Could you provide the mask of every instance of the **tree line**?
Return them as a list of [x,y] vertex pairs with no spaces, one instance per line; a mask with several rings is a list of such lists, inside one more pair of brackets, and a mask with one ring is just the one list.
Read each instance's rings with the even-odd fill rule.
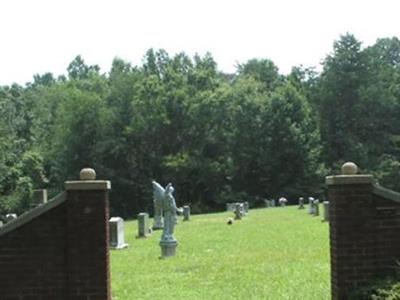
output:
[[111,213],[130,218],[140,211],[152,211],[152,193],[151,180],[156,180],[162,184],[173,183],[178,204],[190,204],[194,212],[216,211],[223,208],[227,202],[248,201],[253,205],[261,204],[262,199],[283,196],[293,200],[303,195],[324,196],[324,176],[338,172],[342,162],[355,161],[364,172],[374,174],[384,186],[400,191],[400,41],[396,37],[378,39],[374,45],[364,48],[352,34],[346,34],[334,42],[332,51],[322,62],[322,71],[318,73],[312,68],[294,67],[288,76],[280,74],[276,65],[270,59],[252,59],[237,66],[236,74],[226,74],[219,71],[211,54],[190,57],[183,52],[172,56],[163,50],[148,49],[141,65],[137,66],[115,57],[110,72],[103,74],[98,66],[86,64],[81,56],[77,56],[67,68],[67,74],[56,78],[50,73],[34,76],[33,81],[24,85],[0,86],[0,215],[10,211],[20,213],[30,208],[33,189],[47,188],[51,196],[62,190],[64,181],[77,178],[80,169],[89,166],[96,170],[98,178],[112,180]]

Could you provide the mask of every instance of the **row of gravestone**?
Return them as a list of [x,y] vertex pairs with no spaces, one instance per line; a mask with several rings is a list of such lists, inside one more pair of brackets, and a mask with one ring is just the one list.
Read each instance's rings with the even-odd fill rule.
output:
[[247,202],[239,203],[241,202],[237,202],[233,203],[226,203],[226,207],[227,211],[231,211],[234,212],[234,217],[236,220],[240,220],[243,216],[247,215],[249,211],[249,203]]
[[[317,199],[312,198],[314,197],[309,197],[308,200],[308,213],[311,215],[315,216],[319,216],[320,206],[320,201]],[[329,201],[324,201],[323,204],[324,210],[323,217],[323,221],[328,222],[329,222]],[[298,208],[300,209],[304,209],[305,207],[305,202],[303,197],[299,197],[299,204]]]
[[[110,245],[111,249],[122,249],[128,247],[128,243],[125,243],[124,232],[124,220],[120,217],[113,217],[109,219]],[[138,221],[138,233],[137,238],[146,238],[150,236],[153,230],[163,229],[160,225],[159,220],[154,220],[153,227],[150,227],[150,221],[148,213],[139,213],[137,217]],[[183,221],[190,221],[190,206],[183,206]],[[162,222],[162,216],[161,219]]]
[[[274,199],[265,199],[264,201],[266,209],[267,208],[272,207],[276,207],[276,200]],[[285,197],[280,197],[278,200],[279,206],[281,207],[285,207],[287,205],[288,201]]]

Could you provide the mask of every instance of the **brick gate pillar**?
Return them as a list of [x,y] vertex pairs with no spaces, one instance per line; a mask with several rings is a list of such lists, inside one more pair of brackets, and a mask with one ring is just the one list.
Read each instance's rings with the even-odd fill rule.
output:
[[67,242],[66,256],[67,264],[67,287],[68,299],[111,299],[109,259],[109,229],[108,225],[109,213],[109,192],[111,185],[109,181],[95,180],[96,173],[91,169],[83,169],[80,174],[80,181],[69,181],[65,182],[65,189],[67,193]]

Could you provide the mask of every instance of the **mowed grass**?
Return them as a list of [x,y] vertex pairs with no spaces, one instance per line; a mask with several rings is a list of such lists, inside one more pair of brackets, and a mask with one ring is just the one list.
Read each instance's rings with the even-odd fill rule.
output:
[[181,216],[175,230],[175,236],[179,243],[176,256],[168,259],[159,259],[161,251],[159,244],[161,232],[156,230],[148,239],[136,239],[137,231],[137,220],[125,222],[125,241],[130,244],[128,249],[111,251],[111,266],[112,294],[114,300],[147,299],[299,299],[307,300],[314,299],[330,299],[330,277],[328,224],[321,222],[321,217],[311,217],[305,210],[299,210],[292,205],[285,208],[274,208],[250,210],[249,215],[231,225],[226,224],[228,217],[233,217],[233,213],[229,212],[201,215],[192,215],[190,221],[183,222]]

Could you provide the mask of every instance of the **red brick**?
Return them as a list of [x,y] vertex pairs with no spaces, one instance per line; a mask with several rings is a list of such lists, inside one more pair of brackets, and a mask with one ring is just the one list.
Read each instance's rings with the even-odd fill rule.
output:
[[[91,295],[95,295],[102,299],[111,299],[110,285],[108,237],[108,191],[69,191],[65,202],[49,210],[31,221],[0,237],[0,283],[1,299],[16,299],[20,300],[29,299],[90,299]],[[83,292],[78,295],[73,294],[74,290]],[[90,286],[85,293],[84,289]]]
[[[396,268],[396,260],[400,260],[400,237],[398,233],[400,226],[400,204],[374,195],[372,184],[360,184],[358,185],[342,185],[328,186],[328,198],[330,202],[330,229],[331,279],[332,299],[347,299],[350,291],[356,288],[364,286],[376,278],[393,274]],[[383,212],[377,207],[393,207]]]

